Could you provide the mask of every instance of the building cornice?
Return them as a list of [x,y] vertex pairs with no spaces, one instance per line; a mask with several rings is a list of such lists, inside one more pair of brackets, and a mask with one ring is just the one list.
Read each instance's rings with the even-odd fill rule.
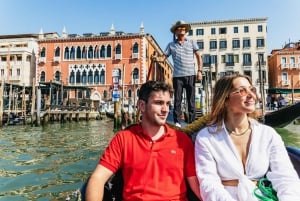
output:
[[94,41],[99,40],[97,41],[108,40],[118,40],[123,39],[138,38],[142,38],[146,36],[148,34],[123,34],[125,35],[101,36],[94,35],[90,37],[82,36],[73,37],[61,38],[51,38],[39,39],[38,42],[63,42],[80,41]]
[[208,21],[196,22],[190,23],[192,27],[193,26],[208,25],[217,24],[215,25],[226,24],[243,23],[247,23],[256,22],[254,23],[261,22],[266,22],[268,18],[266,17],[262,18],[250,18],[240,19],[224,20],[216,20]]

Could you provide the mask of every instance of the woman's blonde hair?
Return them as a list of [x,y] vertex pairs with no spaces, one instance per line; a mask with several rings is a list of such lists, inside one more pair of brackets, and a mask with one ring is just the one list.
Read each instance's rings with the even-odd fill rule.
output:
[[[222,124],[222,123],[226,116],[226,109],[225,104],[233,88],[233,81],[238,78],[246,78],[252,86],[252,82],[250,77],[246,75],[238,74],[233,74],[231,75],[227,75],[220,78],[216,83],[214,88],[213,95],[211,113],[211,117],[207,124],[208,125],[217,125],[219,128]],[[254,112],[250,114],[248,114],[248,116],[255,117],[255,112]],[[257,96],[255,101],[257,102]]]

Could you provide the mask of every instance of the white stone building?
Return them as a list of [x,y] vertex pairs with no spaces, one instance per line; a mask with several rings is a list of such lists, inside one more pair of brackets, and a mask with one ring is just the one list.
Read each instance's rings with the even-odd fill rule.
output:
[[[208,103],[208,108],[210,104],[211,91],[213,88],[215,81],[221,76],[228,74],[239,73],[249,75],[252,79],[254,86],[257,87],[259,96],[264,97],[264,92],[268,87],[268,76],[267,55],[267,18],[252,18],[248,19],[219,20],[215,21],[191,22],[191,29],[187,36],[196,40],[201,51],[203,60],[203,69],[206,75],[202,83],[205,93],[201,91],[202,85],[199,83],[197,84],[196,101],[200,99],[204,102]],[[203,100],[205,96],[206,101]]]
[[38,49],[37,38],[37,34],[18,34],[16,35],[1,35],[0,38],[0,80],[4,80],[6,84],[7,83],[22,86],[26,86],[24,87],[32,86],[33,78],[35,74],[36,55]]

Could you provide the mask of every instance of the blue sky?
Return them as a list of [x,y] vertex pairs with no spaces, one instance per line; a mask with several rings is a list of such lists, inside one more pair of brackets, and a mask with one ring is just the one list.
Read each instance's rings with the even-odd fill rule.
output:
[[299,24],[300,16],[300,0],[274,0],[270,1],[266,0],[181,0],[161,0],[159,1],[147,0],[54,0],[0,0],[0,35],[15,34],[38,33],[42,27],[44,32],[56,32],[61,35],[64,26],[69,34],[78,33],[76,34],[91,33],[97,34],[110,30],[112,23],[117,31],[123,31],[127,33],[138,33],[142,22],[146,33],[152,34],[163,50],[168,42],[172,39],[172,35],[169,30],[172,24],[179,20],[183,20],[191,22],[219,20],[268,17],[268,33],[267,37],[268,53],[273,49],[282,48],[285,43],[300,41],[300,28]]

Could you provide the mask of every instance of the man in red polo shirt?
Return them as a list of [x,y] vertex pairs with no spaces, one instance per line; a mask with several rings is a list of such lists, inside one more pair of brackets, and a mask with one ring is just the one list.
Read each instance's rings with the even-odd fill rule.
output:
[[118,132],[114,137],[100,159],[97,167],[96,167],[89,180],[86,192],[86,201],[98,201],[102,200],[105,182],[115,173],[121,168],[124,182],[123,197],[123,201],[138,201],[136,200],[151,201],[169,200],[178,201],[187,201],[187,193],[186,180],[190,187],[200,200],[199,186],[195,171],[194,146],[192,140],[184,133],[170,128],[166,123],[173,90],[171,86],[162,82],[150,81],[143,84],[140,89],[139,94],[138,107],[142,115],[142,119],[141,123],[131,126],[124,130]]

